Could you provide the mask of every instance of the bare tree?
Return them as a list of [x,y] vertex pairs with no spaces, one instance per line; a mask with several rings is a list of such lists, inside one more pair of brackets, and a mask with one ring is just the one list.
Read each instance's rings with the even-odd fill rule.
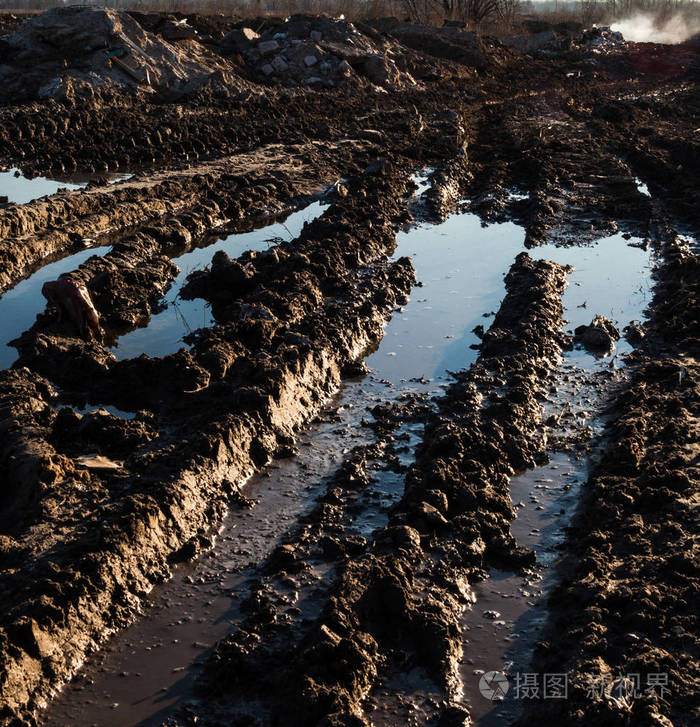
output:
[[477,26],[481,25],[485,21],[497,15],[501,4],[502,0],[443,0],[443,5],[447,14],[456,19],[459,19]]

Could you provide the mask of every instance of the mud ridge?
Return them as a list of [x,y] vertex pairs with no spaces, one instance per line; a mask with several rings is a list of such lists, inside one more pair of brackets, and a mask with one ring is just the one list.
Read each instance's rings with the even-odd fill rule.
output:
[[0,210],[0,292],[5,290],[35,268],[45,258],[96,244],[107,234],[125,233],[134,228],[165,227],[156,238],[166,251],[165,242],[175,247],[179,238],[186,245],[193,236],[227,223],[240,223],[245,219],[280,213],[296,198],[317,194],[341,176],[361,171],[355,157],[361,158],[367,147],[365,142],[351,140],[331,147],[314,144],[263,147],[249,154],[199,165],[186,171],[163,172],[144,178],[135,178],[117,185],[92,185],[86,190],[65,193]]

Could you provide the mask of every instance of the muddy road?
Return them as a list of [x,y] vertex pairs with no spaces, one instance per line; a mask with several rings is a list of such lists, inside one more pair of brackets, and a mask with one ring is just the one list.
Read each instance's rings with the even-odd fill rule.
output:
[[573,32],[554,49],[524,54],[494,39],[384,19],[365,24],[312,16],[246,21],[70,8],[0,25],[0,123],[0,568],[0,723],[4,725],[600,725],[690,726],[700,719],[697,629],[698,373],[699,44],[636,44]]

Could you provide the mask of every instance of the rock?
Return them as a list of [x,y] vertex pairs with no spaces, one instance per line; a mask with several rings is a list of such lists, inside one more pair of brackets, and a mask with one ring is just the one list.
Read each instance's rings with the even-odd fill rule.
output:
[[58,280],[45,283],[42,288],[42,294],[57,310],[59,323],[61,321],[64,313],[78,328],[82,336],[88,340],[92,337],[101,342],[104,334],[100,324],[100,319],[91,297],[85,286],[68,278],[59,278]]
[[242,52],[250,48],[254,42],[258,40],[259,36],[256,32],[249,28],[245,28],[235,29],[231,31],[222,38],[220,42],[220,46],[224,52]]
[[266,56],[271,55],[277,52],[280,48],[278,41],[274,40],[259,41],[257,45],[257,49],[262,56]]
[[29,652],[36,658],[43,659],[49,657],[56,647],[56,644],[50,636],[33,618],[23,623],[21,629],[24,644]]
[[601,315],[596,315],[589,326],[580,326],[575,329],[575,340],[580,343],[589,350],[599,351],[610,351],[614,346],[614,342],[620,339],[620,335],[619,331],[610,320]]
[[[369,373],[369,368],[363,359],[358,361],[348,361],[342,368],[341,373],[342,377],[347,379],[363,377]],[[339,196],[346,196],[344,195],[339,193]]]
[[289,66],[283,57],[278,55],[274,58],[272,62],[272,66],[277,73],[284,73],[288,70]]
[[160,33],[165,40],[172,41],[194,39],[197,34],[196,30],[187,23],[187,20],[183,19],[184,20],[176,21],[170,20],[166,21],[160,31]]
[[304,62],[306,66],[310,67],[314,65],[319,61],[316,57],[317,56],[309,55],[304,57]]
[[413,550],[419,549],[421,544],[420,535],[417,530],[409,526],[403,525],[391,526],[384,529],[378,536],[378,543],[381,544],[385,542],[398,549]]
[[641,343],[645,336],[645,331],[643,327],[637,324],[631,323],[623,329],[625,338],[631,345],[636,347]]
[[399,75],[394,63],[381,54],[367,56],[362,64],[361,69],[362,73],[373,83],[379,86],[384,86],[389,84],[393,76]]
[[311,31],[310,36],[310,37],[314,42],[319,43],[322,39],[322,33],[319,31]]
[[264,64],[260,69],[262,73],[266,76],[269,76],[273,74],[275,69],[274,68],[271,64]]
[[425,500],[431,505],[435,507],[438,511],[444,515],[448,512],[448,500],[446,494],[440,490],[432,489],[425,492]]
[[414,509],[416,516],[424,521],[429,526],[433,528],[438,528],[447,524],[447,521],[437,508],[430,504],[424,501],[419,503]]

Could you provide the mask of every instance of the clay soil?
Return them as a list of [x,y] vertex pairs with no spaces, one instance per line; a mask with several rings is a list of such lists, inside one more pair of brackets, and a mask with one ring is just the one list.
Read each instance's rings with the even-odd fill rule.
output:
[[[386,322],[417,283],[410,258],[392,258],[398,231],[415,217],[439,223],[465,199],[484,222],[513,220],[525,229],[525,249],[555,240],[565,245],[583,244],[619,229],[645,240],[658,257],[653,301],[623,382],[611,393],[600,451],[568,537],[560,584],[551,599],[549,623],[534,656],[532,671],[577,674],[667,673],[667,690],[637,699],[592,698],[574,687],[566,699],[529,702],[517,724],[688,726],[700,720],[697,606],[698,403],[700,380],[698,357],[698,258],[678,232],[700,239],[699,45],[624,44],[598,55],[582,44],[554,53],[525,56],[488,38],[386,22],[357,26],[359,46],[376,49],[384,66],[348,55],[349,73],[332,85],[275,82],[221,42],[238,24],[188,17],[199,36],[197,54],[221,71],[199,85],[173,90],[102,84],[57,98],[32,97],[0,106],[0,162],[32,176],[85,172],[97,179],[82,191],[63,192],[22,205],[0,204],[0,293],[6,293],[45,264],[86,247],[112,246],[70,274],[90,291],[108,341],[149,322],[178,271],[172,258],[204,244],[211,232],[246,230],[324,196],[328,206],[296,238],[232,260],[221,256],[191,276],[182,296],[209,301],[215,324],[192,333],[185,346],[160,357],[117,358],[48,309],[16,342],[18,361],[0,374],[0,724],[37,724],[56,693],[107,640],[137,617],[153,587],[169,578],[178,563],[201,556],[250,475],[295,452],[295,440],[347,379],[364,375],[363,358],[380,343]],[[200,698],[170,717],[169,724],[370,725],[372,695],[394,675],[421,669],[436,696],[427,724],[469,725],[468,710],[459,703],[460,614],[491,566],[518,572],[537,558],[511,535],[510,477],[547,458],[540,418],[564,351],[573,346],[561,317],[568,268],[529,257],[524,248],[505,273],[505,297],[482,338],[476,363],[457,372],[444,394],[375,410],[372,443],[345,454],[324,495],[257,568],[239,623],[216,649],[195,689]],[[406,487],[383,526],[364,539],[347,533],[348,513],[356,514],[371,461],[395,467],[398,427],[412,421],[424,424],[414,462],[400,470]],[[280,595],[303,586],[319,557],[333,569],[310,614],[288,610]],[[413,173],[432,169],[420,212],[410,206]],[[115,470],[85,467],[78,457],[95,453],[119,464]],[[253,26],[263,39],[291,29],[270,18]],[[106,411],[78,413],[85,404],[110,405],[136,414],[127,420]],[[0,44],[3,63],[14,63],[8,39],[18,26],[8,20]],[[160,32],[159,16],[134,16],[150,34]],[[120,171],[135,176],[110,186],[99,175]],[[645,182],[652,197],[640,194],[636,179]]]

